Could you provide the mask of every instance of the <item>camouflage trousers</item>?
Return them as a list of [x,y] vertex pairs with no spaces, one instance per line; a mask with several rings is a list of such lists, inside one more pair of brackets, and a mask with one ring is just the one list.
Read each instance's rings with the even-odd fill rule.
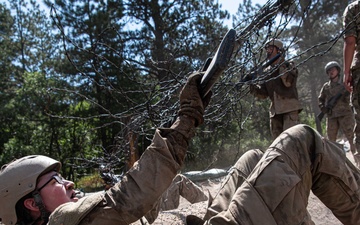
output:
[[354,153],[354,159],[358,166],[360,166],[360,68],[358,69],[352,70],[352,74],[354,86],[353,91],[351,94],[351,103],[353,107],[355,116],[354,137],[353,143],[354,143],[356,149],[356,153]]
[[308,197],[311,191],[324,203],[343,224],[348,225],[360,224],[360,174],[356,167],[347,159],[343,151],[337,145],[323,138],[311,127],[304,125],[297,125],[282,133],[263,154],[260,150],[250,150],[241,157],[227,177],[225,182],[215,197],[210,199],[208,209],[205,216],[206,224],[218,225],[223,224],[264,225],[284,225],[313,224],[307,211]]
[[270,124],[271,132],[273,139],[277,138],[283,131],[299,123],[299,114],[298,110],[290,112],[281,114],[276,114],[272,117],[270,119]]
[[357,152],[355,146],[353,142],[354,138],[354,130],[353,132],[355,122],[354,120],[354,116],[353,114],[349,114],[349,115],[337,117],[331,118],[333,117],[328,117],[326,121],[327,132],[327,136],[330,141],[336,142],[338,131],[341,130],[349,142],[350,146],[350,149],[353,155]]

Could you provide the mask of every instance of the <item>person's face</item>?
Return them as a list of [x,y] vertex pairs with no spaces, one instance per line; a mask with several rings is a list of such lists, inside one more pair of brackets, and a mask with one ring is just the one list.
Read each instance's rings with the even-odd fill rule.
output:
[[278,50],[276,46],[270,45],[266,47],[267,57],[267,59],[271,59],[272,58],[278,54]]
[[48,211],[53,212],[56,208],[62,204],[69,202],[75,202],[79,200],[76,196],[75,198],[74,183],[64,179],[59,174],[53,171],[42,176],[38,179],[37,188],[38,189],[40,188],[39,192],[41,196],[43,203]]
[[337,77],[339,73],[338,69],[335,67],[330,68],[327,72],[327,73],[330,79],[333,79]]

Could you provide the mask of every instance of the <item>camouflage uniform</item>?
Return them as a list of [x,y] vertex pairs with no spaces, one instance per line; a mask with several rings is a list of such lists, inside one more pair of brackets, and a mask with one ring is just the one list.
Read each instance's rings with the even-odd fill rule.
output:
[[272,65],[265,69],[263,73],[270,73],[266,82],[260,85],[251,86],[251,92],[257,97],[261,99],[270,98],[271,102],[269,111],[270,117],[270,126],[273,139],[274,139],[286,129],[299,123],[299,113],[302,109],[300,101],[298,99],[298,94],[296,86],[297,81],[298,71],[295,67],[293,62],[286,62],[282,59],[279,64]]
[[264,154],[258,150],[251,150],[241,157],[227,177],[224,184],[214,199],[209,202],[209,206],[205,218],[205,224],[218,225],[228,224],[263,225],[313,224],[307,212],[308,197],[311,191],[324,203],[343,224],[348,225],[360,224],[360,174],[356,167],[347,159],[341,148],[332,142],[322,138],[315,130],[306,125],[296,125],[283,132],[270,146]]
[[147,149],[141,157],[119,182],[105,192],[100,192],[80,199],[75,203],[67,203],[59,206],[52,213],[49,220],[49,225],[69,225],[112,224],[129,224],[139,219],[152,209],[162,194],[170,185],[177,172],[180,168],[188,144],[186,139],[176,131],[158,129],[155,134],[152,143]]
[[54,210],[50,216],[48,225],[116,225],[123,225],[130,224],[140,219],[153,208],[162,195],[171,184],[174,178],[177,174],[183,163],[190,138],[194,136],[194,128],[203,123],[203,117],[204,109],[210,101],[211,93],[209,93],[203,100],[200,96],[198,89],[202,74],[196,73],[190,76],[186,84],[180,94],[180,105],[179,116],[173,125],[169,128],[160,128],[156,130],[151,144],[133,166],[123,177],[119,182],[105,192],[101,192],[79,199],[79,201],[62,204]]
[[336,140],[339,129],[339,127],[349,141],[351,151],[353,154],[357,152],[353,143],[354,135],[353,129],[355,124],[353,112],[350,105],[350,96],[349,92],[345,91],[344,84],[338,82],[334,82],[330,80],[324,84],[321,90],[318,98],[319,102],[319,106],[322,111],[326,110],[326,103],[333,97],[339,93],[344,92],[344,94],[337,101],[334,107],[327,114],[327,118],[326,122],[328,139],[335,142]]
[[155,207],[144,216],[150,224],[154,222],[158,215],[160,211],[172,210],[178,208],[180,199],[180,195],[181,196],[192,204],[199,202],[208,200],[208,198],[199,186],[198,186],[186,177],[184,175],[178,174],[173,180],[169,188],[163,194],[158,202],[157,202]]
[[360,164],[360,154],[359,156],[360,148],[360,81],[359,83],[360,77],[360,34],[359,36],[360,30],[360,18],[358,14],[360,13],[360,6],[358,1],[355,1],[347,6],[344,12],[343,18],[344,34],[344,39],[353,35],[356,39],[356,48],[354,54],[353,60],[351,66],[351,73],[353,85],[353,90],[351,96],[351,103],[353,107],[355,116],[354,137],[353,143],[354,143],[357,152],[354,156],[356,161]]

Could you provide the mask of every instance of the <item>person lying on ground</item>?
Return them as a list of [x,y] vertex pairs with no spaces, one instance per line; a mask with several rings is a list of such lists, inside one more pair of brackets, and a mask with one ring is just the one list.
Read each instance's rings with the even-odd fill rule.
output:
[[194,136],[195,128],[203,123],[204,110],[210,100],[211,92],[202,99],[198,89],[202,75],[199,71],[189,77],[180,94],[180,107],[177,120],[168,128],[159,128],[155,132],[152,142],[140,158],[118,183],[105,192],[101,192],[78,199],[74,190],[74,183],[65,179],[60,175],[61,163],[54,159],[40,155],[26,156],[3,166],[0,172],[0,222],[6,225],[16,224],[85,225],[129,224],[138,220],[151,210],[160,197],[169,186],[183,164],[190,139]]

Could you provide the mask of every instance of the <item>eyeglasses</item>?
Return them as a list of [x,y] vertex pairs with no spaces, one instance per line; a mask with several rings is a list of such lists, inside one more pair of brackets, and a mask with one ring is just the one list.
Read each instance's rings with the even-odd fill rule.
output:
[[60,184],[64,184],[64,178],[62,178],[62,177],[58,175],[55,175],[51,177],[52,178],[47,181],[47,182],[37,189],[37,191],[40,191],[42,189],[49,183],[53,180],[54,180],[58,183]]

